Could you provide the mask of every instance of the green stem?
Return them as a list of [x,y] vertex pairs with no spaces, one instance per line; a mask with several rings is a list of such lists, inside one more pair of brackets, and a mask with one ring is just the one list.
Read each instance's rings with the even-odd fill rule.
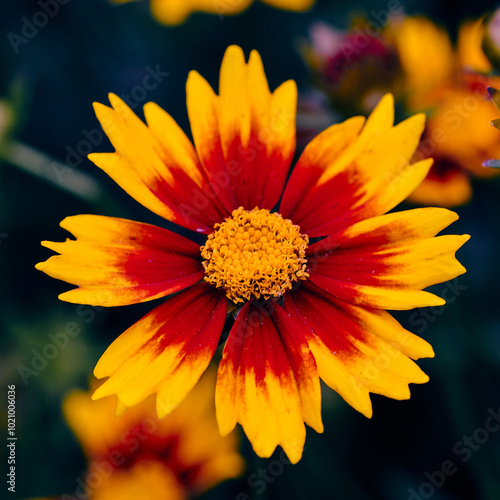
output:
[[11,141],[1,152],[4,160],[26,172],[27,172],[67,192],[92,204],[94,204],[102,198],[102,191],[98,183],[89,176],[65,165],[32,147],[16,141]]

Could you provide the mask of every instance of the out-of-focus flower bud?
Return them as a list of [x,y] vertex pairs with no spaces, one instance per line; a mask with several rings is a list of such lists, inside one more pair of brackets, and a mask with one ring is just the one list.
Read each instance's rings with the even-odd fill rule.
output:
[[337,30],[323,23],[318,23],[312,26],[310,33],[311,44],[306,47],[304,51],[305,59],[313,70],[319,87],[329,96],[335,109],[345,114],[368,113],[383,94],[390,92],[396,95],[400,93],[401,81],[401,74],[398,56],[394,48],[388,45],[382,36],[374,36],[357,27],[348,32]]

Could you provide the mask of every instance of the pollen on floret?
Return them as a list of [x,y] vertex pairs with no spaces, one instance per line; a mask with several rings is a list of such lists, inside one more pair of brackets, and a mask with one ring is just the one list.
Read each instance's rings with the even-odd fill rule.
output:
[[268,210],[256,208],[249,211],[240,206],[223,222],[214,226],[214,232],[209,235],[205,245],[201,247],[201,254],[204,259],[202,263],[206,274],[204,280],[218,287],[223,287],[228,298],[235,303],[243,302],[254,298],[259,299],[279,298],[297,282],[308,278],[306,252],[309,241],[308,236],[300,234],[300,227],[277,213],[272,213]]

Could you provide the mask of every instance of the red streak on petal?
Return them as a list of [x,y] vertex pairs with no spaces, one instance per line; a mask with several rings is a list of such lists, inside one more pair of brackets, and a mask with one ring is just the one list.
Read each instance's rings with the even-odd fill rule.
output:
[[152,349],[159,354],[173,345],[182,345],[181,356],[192,357],[208,351],[214,352],[217,347],[223,324],[227,311],[227,301],[222,291],[216,290],[210,285],[203,283],[195,286],[174,297],[153,311],[155,315],[154,321],[160,325],[156,333],[142,348],[148,351]]
[[353,356],[363,356],[358,348],[352,343],[353,338],[366,342],[367,338],[366,333],[362,327],[346,312],[349,305],[326,294],[310,282],[305,284],[285,298],[285,310],[291,314],[296,320],[301,319],[309,335],[317,335],[330,351],[346,361]]
[[177,434],[169,434],[163,435],[155,431],[158,423],[150,419],[145,419],[131,428],[122,435],[119,442],[110,447],[106,455],[100,458],[107,461],[112,468],[118,470],[125,470],[130,469],[140,461],[158,461],[174,473],[179,483],[188,489],[196,486],[197,477],[204,463],[187,463],[180,458],[179,451],[181,436]]

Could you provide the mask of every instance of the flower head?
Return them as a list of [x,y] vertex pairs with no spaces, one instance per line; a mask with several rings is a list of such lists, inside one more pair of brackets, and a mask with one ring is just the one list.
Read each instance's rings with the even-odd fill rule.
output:
[[379,32],[354,28],[346,34],[322,24],[314,26],[311,33],[312,43],[305,56],[316,74],[321,88],[326,91],[335,110],[350,116],[353,109],[365,115],[374,107],[374,97],[378,97],[383,90],[396,94],[400,109],[408,113],[425,112],[430,116],[415,160],[433,157],[434,163],[427,177],[410,196],[411,201],[426,205],[455,206],[467,202],[472,195],[471,177],[488,177],[497,173],[482,167],[484,160],[500,155],[500,145],[494,133],[487,125],[487,116],[492,114],[485,86],[495,84],[495,79],[487,74],[493,69],[481,47],[485,30],[482,20],[464,23],[460,29],[457,46],[453,47],[448,33],[425,17],[394,16],[386,27]]
[[213,395],[215,384],[215,373],[209,370],[189,396],[165,419],[160,421],[156,416],[154,399],[148,399],[121,415],[115,416],[116,397],[93,402],[88,392],[75,390],[66,398],[63,408],[66,419],[79,441],[88,458],[88,471],[84,482],[89,500],[108,500],[119,498],[142,498],[154,500],[165,498],[182,500],[194,493],[200,493],[226,479],[238,476],[243,469],[243,461],[237,450],[237,441],[234,434],[222,438],[218,432],[213,405]]
[[385,95],[367,120],[359,116],[325,130],[306,147],[286,182],[295,147],[295,117],[297,94],[295,83],[289,80],[270,93],[259,53],[253,51],[247,64],[239,46],[227,49],[221,68],[218,96],[197,72],[190,73],[187,84],[187,104],[194,146],[167,113],[151,102],[144,107],[147,126],[116,96],[110,95],[112,109],[96,103],[96,113],[116,151],[89,157],[139,202],[167,220],[207,236],[203,247],[164,228],[108,217],[84,215],[67,218],[60,224],[77,238],[63,243],[42,243],[60,254],[37,266],[38,270],[78,286],[59,297],[70,302],[110,306],[143,302],[175,293],[116,339],[99,360],[94,373],[99,378],[109,377],[92,396],[97,399],[116,394],[123,405],[130,408],[156,392],[158,415],[165,416],[185,398],[205,370],[217,349],[228,311],[236,316],[223,349],[217,377],[216,400],[217,419],[222,435],[230,432],[240,422],[258,455],[268,457],[280,444],[294,464],[300,459],[305,439],[305,423],[322,432],[320,377],[358,411],[371,417],[370,391],[398,399],[410,398],[409,383],[424,383],[429,379],[411,359],[434,356],[429,344],[404,329],[385,309],[401,310],[443,304],[444,300],[422,289],[466,272],[453,255],[469,236],[434,236],[458,217],[446,209],[430,208],[385,214],[405,199],[426,176],[433,160],[411,161],[424,127],[424,115],[416,115],[394,127],[393,96]]
[[367,34],[356,28],[348,32],[337,30],[327,24],[320,22],[314,24],[310,29],[311,44],[306,44],[303,49],[304,57],[312,69],[318,85],[328,96],[336,109],[348,115],[356,113],[364,114],[372,110],[381,97],[388,92],[397,93],[401,83],[401,69],[396,50],[385,41],[384,37]]
[[308,235],[300,235],[300,228],[288,220],[282,218],[280,214],[272,213],[268,210],[256,208],[250,211],[239,206],[224,223],[213,226],[216,230],[208,236],[206,244],[201,247],[201,255],[205,259],[202,263],[206,275],[204,280],[224,289],[228,298],[237,304],[252,299],[265,299],[280,298],[287,290],[291,290],[294,283],[309,276],[306,270],[306,250],[309,242]]
[[419,157],[433,156],[435,163],[428,176],[409,198],[415,202],[446,206],[456,206],[468,202],[472,195],[471,177],[487,178],[498,173],[481,167],[485,160],[500,155],[500,146],[495,133],[488,125],[492,110],[486,88],[497,80],[488,75],[492,68],[482,49],[484,28],[482,20],[465,22],[460,29],[456,51],[452,46],[447,33],[424,18],[407,18],[398,29],[395,38],[407,76],[407,91],[410,109],[429,109],[430,113],[423,140],[419,148]]
[[[188,18],[191,13],[198,11],[222,16],[238,14],[244,11],[252,4],[254,0],[239,0],[235,1],[221,0],[151,0],[151,9],[154,16],[159,22],[169,25],[177,25],[182,23]],[[309,9],[315,2],[315,0],[261,0],[265,3],[276,8],[294,11],[303,11]],[[127,3],[134,0],[112,0],[117,3]]]

